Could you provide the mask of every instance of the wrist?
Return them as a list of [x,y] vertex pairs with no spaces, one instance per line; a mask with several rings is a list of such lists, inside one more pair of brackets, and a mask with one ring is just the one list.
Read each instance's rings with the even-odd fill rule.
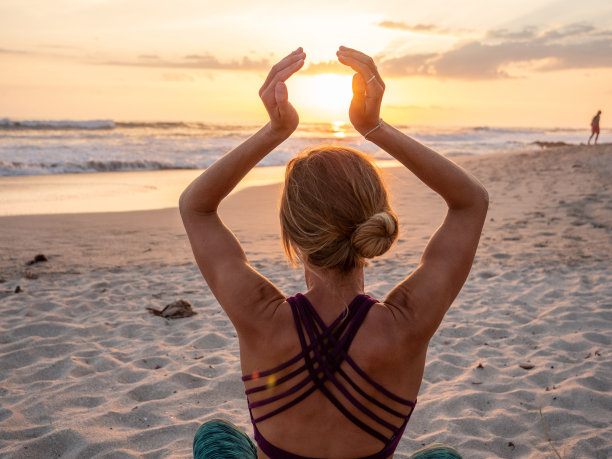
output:
[[367,131],[363,133],[364,139],[376,143],[382,138],[387,135],[391,126],[384,121],[385,120],[380,119],[378,124],[374,126]]
[[383,123],[383,122],[382,118],[379,118],[379,120],[377,124],[367,130],[365,130],[362,134],[365,139],[368,140],[368,136],[369,136],[377,130],[380,129]]
[[268,122],[261,130],[264,135],[279,144],[291,136],[295,129],[287,128],[274,128],[271,122]]

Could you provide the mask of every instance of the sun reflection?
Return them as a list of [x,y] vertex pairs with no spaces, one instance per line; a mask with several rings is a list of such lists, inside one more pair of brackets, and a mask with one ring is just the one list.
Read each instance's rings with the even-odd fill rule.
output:
[[346,133],[343,127],[346,123],[342,121],[335,121],[331,123],[332,125],[333,137],[341,139],[345,137]]

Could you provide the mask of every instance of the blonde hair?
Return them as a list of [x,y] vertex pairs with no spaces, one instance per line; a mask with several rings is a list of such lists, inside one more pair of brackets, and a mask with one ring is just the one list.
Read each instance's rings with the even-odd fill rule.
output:
[[330,146],[308,149],[287,163],[284,188],[280,208],[281,236],[286,255],[295,266],[296,258],[315,267],[336,269],[345,272],[366,265],[366,259],[382,255],[392,246],[398,235],[398,219],[389,204],[387,191],[377,168],[365,154],[350,148]]

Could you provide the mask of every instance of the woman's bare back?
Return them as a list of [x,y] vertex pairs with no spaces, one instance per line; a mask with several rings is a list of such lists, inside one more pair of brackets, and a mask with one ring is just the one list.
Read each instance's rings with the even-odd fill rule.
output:
[[[313,457],[360,457],[380,452],[386,443],[369,434],[353,422],[320,390],[315,390],[297,404],[257,424],[257,429],[266,440],[275,446],[295,454]],[[409,340],[399,336],[409,334],[409,328],[399,322],[389,307],[378,302],[369,309],[348,350],[348,354],[359,369],[390,393],[407,401],[415,401],[424,369],[426,345],[414,343],[412,348],[408,347]],[[323,383],[323,387],[356,419],[390,439],[395,433],[366,415],[350,402],[336,384],[348,391],[351,396],[375,416],[400,429],[406,419],[393,414],[374,403],[372,398],[400,415],[409,416],[413,408],[388,397],[362,377],[350,364],[344,361],[334,376]],[[285,301],[278,308],[264,336],[241,339],[241,350],[243,373],[257,375],[291,360],[302,352],[291,306]],[[246,390],[268,384],[268,389],[247,395],[250,403],[281,395],[307,377],[308,371],[303,371],[283,382],[278,384],[304,365],[305,360],[301,358],[294,363],[273,374],[245,381]],[[274,411],[313,387],[313,383],[308,383],[300,390],[263,406],[251,409],[254,419]],[[331,325],[336,318],[331,315],[328,308],[312,304],[313,308],[326,317],[325,325]],[[340,373],[344,373],[357,387],[352,387]]]

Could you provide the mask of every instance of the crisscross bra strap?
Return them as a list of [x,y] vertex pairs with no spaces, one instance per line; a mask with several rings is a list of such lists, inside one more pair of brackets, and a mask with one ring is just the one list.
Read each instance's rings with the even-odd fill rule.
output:
[[[371,307],[378,301],[366,295],[358,295],[348,307],[346,312],[338,317],[331,325],[327,327],[312,305],[304,295],[299,294],[287,299],[291,307],[302,350],[299,354],[277,367],[261,372],[243,376],[244,381],[253,380],[266,377],[268,383],[245,390],[247,395],[265,390],[302,375],[301,379],[288,389],[279,394],[249,403],[256,439],[264,449],[277,449],[279,454],[283,451],[268,443],[258,432],[256,424],[286,410],[299,403],[316,390],[320,391],[344,416],[361,429],[385,444],[385,448],[380,452],[367,458],[386,457],[395,450],[416,403],[399,397],[371,379],[353,360],[348,354],[348,350]],[[358,375],[384,395],[410,409],[408,415],[402,414],[369,395],[352,380],[341,367],[342,362],[347,362]],[[331,392],[325,383],[331,383],[349,403],[376,423],[392,432],[390,438],[355,416],[336,395]],[[398,427],[381,418],[353,396],[346,386],[345,382],[368,401],[396,417],[403,419],[402,425]],[[277,401],[296,393],[306,387],[308,388],[286,403],[256,418],[252,417],[252,409]],[[279,379],[274,378],[274,374],[295,364],[302,359],[304,363]],[[290,455],[284,456],[277,455],[273,457],[288,457],[302,458],[302,456]]]
[[[341,363],[345,360],[347,351],[370,308],[376,301],[368,297],[360,297],[361,303],[349,311],[349,316],[346,320],[347,324],[345,331],[338,340],[332,335],[325,341],[320,338],[326,327],[317,312],[308,301],[296,294],[301,301],[297,301],[294,310],[294,318],[303,350],[306,346],[305,331],[308,336],[310,343],[318,343],[313,349],[314,357],[309,353],[303,354],[311,379],[320,391],[327,397],[330,402],[352,422],[360,428],[384,443],[388,441],[386,436],[362,421],[348,410],[342,403],[324,384],[327,381],[331,382],[345,398],[365,414],[391,431],[395,431],[395,426],[381,419],[353,397],[336,376]],[[299,319],[302,326],[297,327]]]

